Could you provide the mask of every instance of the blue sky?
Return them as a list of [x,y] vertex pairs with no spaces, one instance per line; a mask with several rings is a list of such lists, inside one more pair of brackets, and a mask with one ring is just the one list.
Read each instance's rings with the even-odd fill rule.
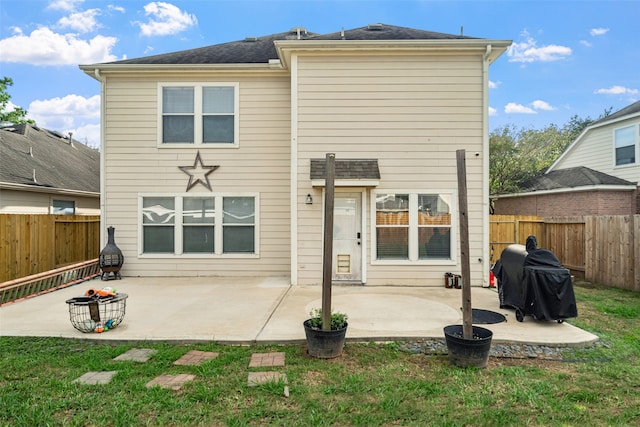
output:
[[12,104],[27,109],[40,126],[65,133],[73,130],[75,139],[93,146],[99,146],[99,83],[79,70],[78,65],[153,55],[287,31],[300,25],[313,32],[325,33],[380,23],[454,34],[459,34],[462,28],[465,35],[490,39],[513,40],[513,46],[490,67],[490,127],[542,128],[552,124],[563,125],[573,116],[596,118],[610,107],[615,111],[640,99],[640,38],[637,30],[640,19],[640,1],[591,0],[555,1],[455,1],[403,0],[381,1],[359,0],[178,0],[156,1],[119,0],[0,0],[0,76],[12,77],[14,84],[9,90]]

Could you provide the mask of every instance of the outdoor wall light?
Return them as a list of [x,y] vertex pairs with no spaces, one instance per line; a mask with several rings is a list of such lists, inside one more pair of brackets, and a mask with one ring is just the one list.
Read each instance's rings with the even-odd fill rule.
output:
[[311,195],[312,194],[307,194],[306,199],[306,204],[309,205],[313,204],[313,199]]

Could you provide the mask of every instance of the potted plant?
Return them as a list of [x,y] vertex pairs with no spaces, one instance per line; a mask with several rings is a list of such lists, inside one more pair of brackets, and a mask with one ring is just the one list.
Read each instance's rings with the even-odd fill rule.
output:
[[348,317],[345,313],[331,312],[329,330],[323,330],[323,322],[322,309],[313,309],[310,314],[310,318],[303,322],[307,344],[307,349],[310,356],[321,358],[334,358],[339,356],[342,352],[344,345],[348,323],[347,324]]
[[443,328],[450,362],[456,366],[463,367],[473,367],[484,368],[487,364],[493,332],[485,328],[472,325],[472,317],[470,273],[470,266],[468,228],[467,196],[465,150],[457,150],[458,190],[460,225],[460,240],[462,271],[462,291],[463,325],[450,325]]
[[335,161],[335,154],[327,152],[325,164],[325,193],[324,216],[323,263],[322,298],[322,308],[313,310],[310,318],[303,322],[307,344],[307,349],[310,356],[321,358],[334,358],[339,356],[342,352],[346,335],[347,323],[347,314],[333,312],[331,302],[333,228]]

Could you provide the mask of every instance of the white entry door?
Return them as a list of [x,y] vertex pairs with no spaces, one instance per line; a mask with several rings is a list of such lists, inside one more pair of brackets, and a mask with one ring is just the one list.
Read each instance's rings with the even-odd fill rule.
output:
[[332,275],[332,281],[362,282],[362,246],[362,193],[335,193],[334,206],[333,260]]

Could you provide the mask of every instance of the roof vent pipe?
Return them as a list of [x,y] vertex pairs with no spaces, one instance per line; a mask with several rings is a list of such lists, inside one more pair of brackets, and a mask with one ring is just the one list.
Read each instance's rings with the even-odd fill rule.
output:
[[68,132],[69,145],[73,147],[73,142],[72,138],[73,132]]
[[33,148],[31,145],[29,148],[29,153],[30,157],[34,158],[32,157],[34,157],[33,152]]
[[32,181],[37,184],[36,176],[36,172],[34,168],[33,170],[32,177]]

